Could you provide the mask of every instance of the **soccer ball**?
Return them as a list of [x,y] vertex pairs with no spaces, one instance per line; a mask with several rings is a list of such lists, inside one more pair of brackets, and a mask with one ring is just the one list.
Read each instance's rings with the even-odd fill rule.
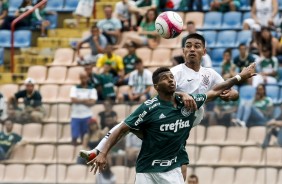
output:
[[160,14],[155,21],[155,28],[158,34],[162,37],[166,39],[171,39],[177,37],[182,32],[183,26],[183,21],[179,14],[175,12],[171,11],[167,11]]

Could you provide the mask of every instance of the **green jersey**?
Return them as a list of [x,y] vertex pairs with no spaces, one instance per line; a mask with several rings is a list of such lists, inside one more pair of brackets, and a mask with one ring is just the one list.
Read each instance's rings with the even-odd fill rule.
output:
[[125,66],[124,70],[125,68],[125,74],[127,74],[131,72],[135,69],[135,63],[137,59],[138,58],[136,54],[130,55],[129,54],[127,55],[123,58],[124,68]]
[[101,75],[97,75],[100,85],[101,83],[102,89],[102,94],[104,98],[112,97],[116,96],[114,89],[114,78],[112,74],[99,74]]
[[[153,172],[166,172],[181,166],[184,163],[188,163],[188,159],[184,144],[189,136],[189,133],[193,125],[195,118],[195,112],[187,111],[180,97],[176,96],[177,107],[174,107],[172,103],[159,99],[159,95],[146,101],[141,105],[128,117],[123,121],[132,129],[143,132],[143,140],[141,149],[137,159],[136,168],[136,173]],[[199,109],[202,106],[206,99],[206,95],[202,94],[195,95],[192,95]]]
[[22,137],[15,133],[5,134],[7,133],[1,132],[0,133],[0,147],[2,147],[6,154],[12,146],[18,142],[21,141]]

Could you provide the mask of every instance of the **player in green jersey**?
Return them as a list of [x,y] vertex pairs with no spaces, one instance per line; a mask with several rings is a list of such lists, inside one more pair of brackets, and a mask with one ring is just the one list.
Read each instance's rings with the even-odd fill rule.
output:
[[[186,146],[182,144],[187,140],[195,118],[195,111],[188,111],[185,107],[181,97],[175,93],[176,87],[175,80],[173,75],[168,68],[162,67],[156,70],[153,74],[153,80],[154,86],[158,93],[157,96],[145,102],[136,109],[130,116],[125,119],[121,125],[110,134],[103,149],[96,158],[89,162],[88,164],[93,164],[92,169],[96,173],[97,169],[102,170],[106,163],[106,158],[109,151],[117,142],[122,137],[131,130],[141,131],[143,134],[143,140],[141,150],[137,160],[136,169],[136,184],[165,183],[183,184],[184,180],[180,168],[184,161],[180,154]],[[217,85],[205,94],[197,94],[192,96],[197,105],[198,110],[206,101],[210,101],[217,97],[225,90],[230,88],[241,80],[245,80],[255,75],[255,64],[253,64],[243,70],[240,74]]]

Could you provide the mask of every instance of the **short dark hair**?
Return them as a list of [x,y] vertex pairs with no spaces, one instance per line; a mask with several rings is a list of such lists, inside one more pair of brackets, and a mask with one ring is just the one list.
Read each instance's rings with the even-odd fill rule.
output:
[[166,67],[160,67],[158,68],[153,72],[152,77],[153,84],[157,84],[159,80],[159,74],[161,73],[170,71],[170,69]]
[[189,21],[188,20],[187,25],[192,24],[194,25],[195,23],[193,21]]
[[230,53],[228,54],[232,55],[232,51],[231,48],[228,48],[224,50],[224,54],[226,53]]
[[198,176],[194,174],[192,174],[188,177],[191,178],[195,178],[198,183]]
[[143,62],[141,58],[137,57],[134,64],[142,64]]
[[240,43],[239,45],[239,49],[241,46],[246,46],[246,44],[244,43]]
[[192,38],[195,39],[201,40],[202,43],[205,48],[205,38],[201,35],[197,33],[192,33],[190,34],[186,37],[185,42],[185,44],[187,40]]
[[105,4],[103,7],[103,9],[108,8],[113,8],[111,4]]

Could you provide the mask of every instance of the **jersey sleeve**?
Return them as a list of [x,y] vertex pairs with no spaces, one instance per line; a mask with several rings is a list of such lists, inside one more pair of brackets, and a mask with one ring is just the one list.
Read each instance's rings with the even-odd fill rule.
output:
[[17,99],[25,97],[25,92],[24,91],[20,91],[16,93],[15,94],[15,98]]
[[212,86],[213,86],[220,83],[224,82],[224,80],[219,73],[218,73],[214,70],[212,70],[213,74],[213,79],[211,87]]
[[148,111],[145,105],[143,104],[142,104],[131,114],[124,120],[124,123],[132,129],[139,130],[140,130],[141,126],[148,121]]
[[95,88],[94,88],[90,90],[92,91],[91,92],[90,99],[97,100],[98,99],[97,92]]
[[129,86],[133,86],[134,82],[133,77],[134,79],[134,72],[131,72],[129,76],[128,84]]
[[201,106],[202,108],[202,106],[205,102],[207,98],[206,94],[194,94],[196,95],[191,95],[194,100],[195,100],[197,107],[197,109],[200,109]]

